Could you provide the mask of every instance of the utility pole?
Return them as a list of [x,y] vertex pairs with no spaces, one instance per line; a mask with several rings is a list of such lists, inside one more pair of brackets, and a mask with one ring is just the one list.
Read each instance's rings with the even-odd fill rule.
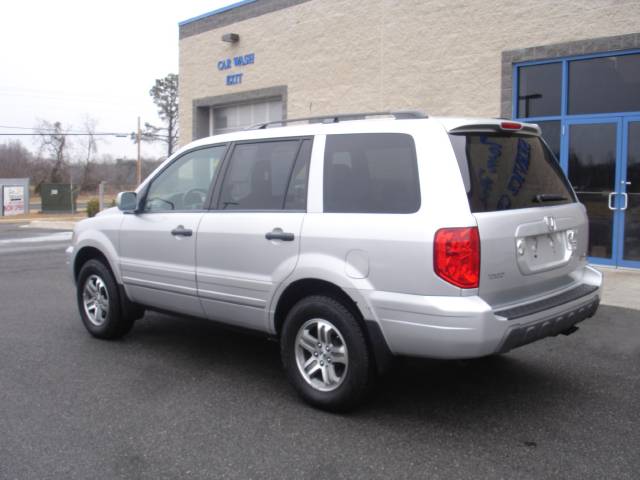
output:
[[74,205],[73,178],[73,176],[71,166],[69,166],[70,176],[70,193],[71,209],[71,213],[73,214],[77,213],[75,211]]
[[140,185],[141,181],[141,173],[142,168],[141,161],[141,133],[140,118],[138,115],[137,122],[137,132],[136,136],[137,144],[137,166],[136,170],[137,174],[137,185]]

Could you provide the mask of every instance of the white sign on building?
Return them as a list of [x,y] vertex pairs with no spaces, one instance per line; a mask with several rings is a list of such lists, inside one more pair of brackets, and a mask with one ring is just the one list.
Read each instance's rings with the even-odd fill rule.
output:
[[24,186],[4,186],[3,191],[3,215],[7,216],[25,214],[25,190]]

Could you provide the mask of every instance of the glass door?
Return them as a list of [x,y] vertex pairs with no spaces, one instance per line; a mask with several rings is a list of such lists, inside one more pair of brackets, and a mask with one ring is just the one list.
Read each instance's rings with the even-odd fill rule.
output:
[[622,170],[622,175],[619,182],[619,188],[621,199],[620,211],[623,217],[621,224],[621,256],[620,265],[630,267],[640,268],[640,117],[631,117],[624,120],[623,129],[624,134],[623,143],[623,156],[624,164]]
[[588,256],[596,263],[616,265],[619,257],[619,241],[617,233],[621,227],[624,201],[620,188],[621,168],[618,159],[620,158],[622,121],[619,117],[608,118],[567,120],[568,138],[566,145],[567,151],[565,159],[568,176],[580,200],[586,207],[589,218],[589,243]]

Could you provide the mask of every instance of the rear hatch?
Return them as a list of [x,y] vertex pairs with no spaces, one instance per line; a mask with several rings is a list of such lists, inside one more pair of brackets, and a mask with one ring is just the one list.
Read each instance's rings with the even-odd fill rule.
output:
[[584,264],[588,238],[588,225],[584,207],[579,204],[571,187],[554,156],[539,135],[539,129],[534,125],[495,121],[495,123],[462,125],[448,130],[464,181],[471,211],[477,222],[479,232],[481,257],[480,268],[479,295],[494,307],[519,303],[562,290],[577,282]]

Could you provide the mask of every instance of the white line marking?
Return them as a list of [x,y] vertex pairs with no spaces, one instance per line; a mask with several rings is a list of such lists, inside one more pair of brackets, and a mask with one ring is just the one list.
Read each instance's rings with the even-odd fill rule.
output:
[[0,240],[1,245],[11,244],[30,243],[55,242],[61,242],[71,240],[72,236],[72,232],[68,232],[60,232],[34,237],[20,238],[12,239]]

